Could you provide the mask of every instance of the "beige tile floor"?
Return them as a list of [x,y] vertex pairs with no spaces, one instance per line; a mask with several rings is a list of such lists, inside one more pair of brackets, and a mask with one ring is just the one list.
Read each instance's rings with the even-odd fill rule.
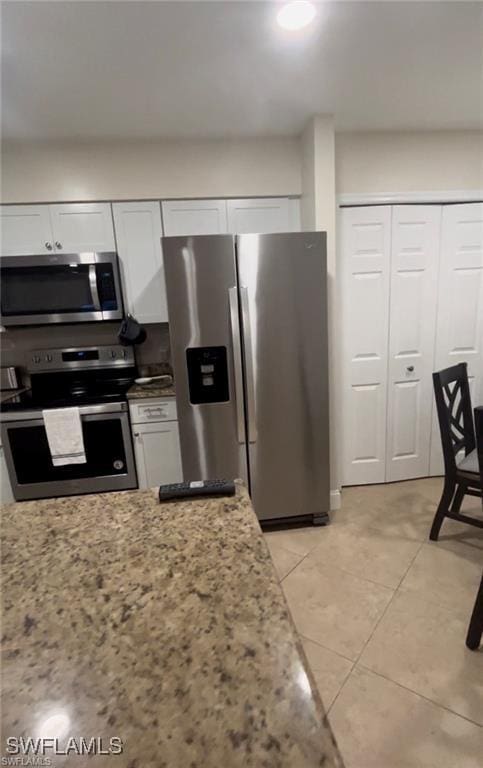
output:
[[[441,480],[433,478],[386,485],[344,488],[341,510],[333,514],[330,527],[270,531],[265,535],[271,555],[347,768],[483,768],[483,648],[473,653],[464,646],[467,626],[483,569],[483,530],[448,521],[444,523],[438,543],[428,542],[428,532],[440,496]],[[479,499],[467,498],[463,507],[475,514],[482,514]]]

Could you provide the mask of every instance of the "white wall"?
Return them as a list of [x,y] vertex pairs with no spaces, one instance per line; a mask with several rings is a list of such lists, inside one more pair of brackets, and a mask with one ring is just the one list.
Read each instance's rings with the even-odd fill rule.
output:
[[107,200],[194,197],[233,197],[299,195],[301,191],[300,160],[300,143],[298,139],[254,139],[226,141],[217,140],[195,141],[125,142],[57,144],[48,143],[26,144],[6,143],[2,149],[2,203]]
[[336,134],[336,187],[338,193],[384,193],[414,191],[469,190],[483,189],[483,131],[429,131],[425,132],[390,132],[346,133]]

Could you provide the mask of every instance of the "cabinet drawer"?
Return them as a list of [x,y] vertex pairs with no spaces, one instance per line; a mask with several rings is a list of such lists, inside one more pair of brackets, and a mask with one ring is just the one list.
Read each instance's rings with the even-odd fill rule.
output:
[[172,421],[177,420],[177,415],[176,402],[174,398],[166,399],[159,399],[152,398],[130,403],[130,416],[133,424],[137,424],[164,421]]

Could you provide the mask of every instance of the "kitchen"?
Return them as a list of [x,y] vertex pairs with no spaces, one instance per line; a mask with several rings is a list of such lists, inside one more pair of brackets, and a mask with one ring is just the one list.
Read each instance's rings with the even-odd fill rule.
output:
[[[288,22],[282,3],[14,2],[2,2],[3,42],[1,249],[1,473],[4,621],[3,726],[6,737],[122,739],[117,765],[320,765],[373,768],[479,765],[482,743],[481,656],[464,643],[481,576],[481,501],[468,496],[445,512],[439,540],[430,537],[446,474],[431,374],[453,365],[466,365],[472,405],[483,403],[483,199],[480,54],[481,10],[476,3],[289,3]],[[159,502],[158,488],[184,482],[191,497]],[[84,764],[81,756],[58,755],[55,764]],[[228,486],[208,487],[207,481],[224,479]],[[92,753],[89,764],[108,759]]]

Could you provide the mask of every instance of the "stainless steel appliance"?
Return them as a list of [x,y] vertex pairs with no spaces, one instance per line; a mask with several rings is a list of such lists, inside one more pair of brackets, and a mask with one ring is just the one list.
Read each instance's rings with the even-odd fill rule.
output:
[[16,368],[12,366],[0,367],[0,389],[1,391],[18,389],[19,385],[20,387],[18,374]]
[[261,521],[311,516],[315,523],[326,523],[329,506],[329,454],[326,253],[325,232],[262,235],[166,237],[162,240],[168,299],[172,351],[183,466],[185,480],[241,477],[248,481],[255,509]]
[[123,315],[122,295],[117,254],[112,252],[87,252],[72,254],[52,254],[40,256],[2,257],[0,261],[1,293],[1,324],[5,326],[86,322],[121,319]]
[[[31,389],[1,404],[1,435],[13,493],[16,500],[30,499],[135,488],[137,483],[126,393],[136,374],[133,352],[131,348],[112,346],[45,350],[33,351],[30,364]],[[53,466],[42,415],[42,409],[72,406],[79,406],[87,463],[61,466]]]

